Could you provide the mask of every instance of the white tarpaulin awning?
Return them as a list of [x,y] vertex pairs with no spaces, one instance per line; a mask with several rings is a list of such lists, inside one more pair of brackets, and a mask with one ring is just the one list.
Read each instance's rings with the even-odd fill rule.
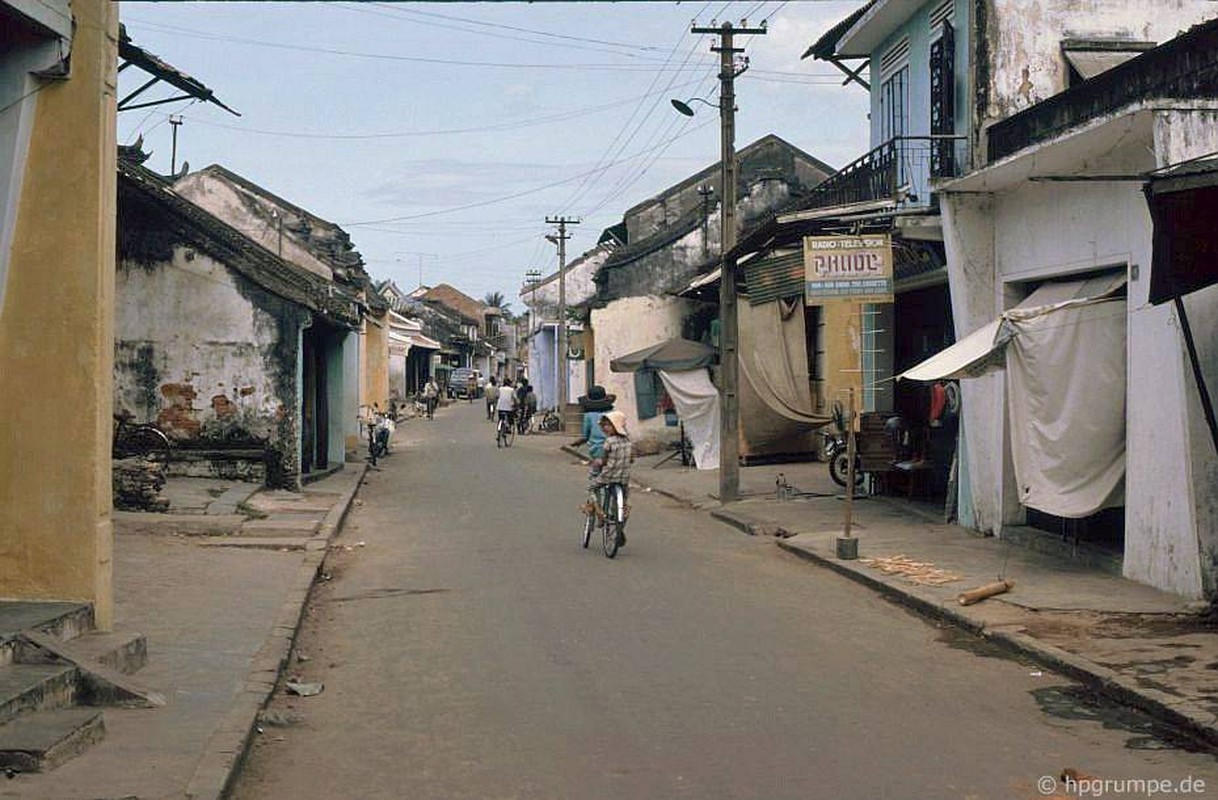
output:
[[1017,306],[959,342],[902,374],[901,378],[928,381],[977,377],[993,369],[1006,368],[1012,458],[1021,504],[1064,518],[1081,518],[1124,503],[1126,360],[1126,301],[1115,295],[1125,282],[1123,270],[1085,280],[1045,283]]
[[659,374],[685,428],[685,432],[691,443],[695,465],[699,470],[715,469],[719,467],[719,438],[720,416],[719,392],[711,382],[706,367],[682,371],[658,370]]
[[1014,332],[1010,322],[1014,319],[1042,314],[1069,304],[1085,303],[1109,296],[1121,288],[1125,282],[1124,272],[1120,271],[1085,280],[1044,283],[1020,303],[991,322],[935,355],[897,376],[897,380],[935,381],[977,377],[1005,366],[1004,349]]

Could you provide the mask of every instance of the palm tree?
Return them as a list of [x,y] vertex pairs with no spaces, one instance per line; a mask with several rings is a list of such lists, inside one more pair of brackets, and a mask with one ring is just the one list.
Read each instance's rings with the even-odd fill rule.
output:
[[509,307],[510,303],[506,302],[505,296],[499,291],[487,292],[483,299],[483,303],[488,306],[500,309],[502,311],[505,318],[511,318]]

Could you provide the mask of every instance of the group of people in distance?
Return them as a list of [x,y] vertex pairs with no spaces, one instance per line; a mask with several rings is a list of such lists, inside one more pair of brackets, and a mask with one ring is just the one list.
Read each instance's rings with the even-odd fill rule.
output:
[[537,409],[537,398],[532,386],[521,378],[514,387],[512,380],[504,379],[502,383],[497,385],[496,378],[492,376],[485,385],[484,394],[488,421],[506,418],[509,425],[516,425],[519,431],[524,432],[527,428],[527,421],[531,419]]

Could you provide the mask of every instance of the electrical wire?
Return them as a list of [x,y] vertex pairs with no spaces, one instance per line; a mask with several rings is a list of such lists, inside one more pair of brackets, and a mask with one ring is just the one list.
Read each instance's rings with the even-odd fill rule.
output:
[[[336,4],[347,11],[406,21],[405,17],[412,17],[415,23],[502,39],[578,49],[582,51],[591,50],[635,57],[634,53],[623,53],[609,47],[646,52],[658,49],[650,46],[622,43],[554,33],[430,12],[390,6],[383,3],[368,3],[385,11],[380,12],[349,4]],[[458,25],[424,21],[417,21],[418,17],[438,19],[473,26],[480,26],[522,33],[543,39],[507,35],[502,33],[492,33]],[[548,38],[563,40],[559,42],[544,41]],[[587,47],[591,44],[601,47]]]
[[501,62],[448,59],[355,51],[343,49],[302,45],[221,35],[176,26],[130,20],[155,31],[166,32],[209,41],[217,41],[296,51],[365,59],[450,66],[486,67],[514,69],[561,70],[569,71],[575,69],[621,71],[629,72],[650,71],[659,68],[655,63],[621,64],[579,63],[574,64]]
[[[564,185],[583,178],[586,173],[581,173],[574,176],[547,184],[500,197],[459,206],[411,215],[381,219],[339,223],[343,226],[350,227],[373,225],[379,225],[387,223],[420,219],[476,208],[479,208],[530,195],[549,189]],[[673,138],[681,138],[688,134],[684,132]]]
[[[198,123],[206,126],[252,134],[288,138],[330,140],[369,140],[458,135],[513,130],[559,122],[567,122],[572,119],[599,113],[636,102],[649,96],[645,94],[604,104],[576,109],[513,122],[507,122],[477,127],[458,128],[361,134],[328,134],[292,131],[260,129],[205,120],[193,120]],[[692,85],[700,81],[688,81],[676,85],[680,87]]]
[[[655,110],[656,104],[654,102],[630,132],[624,142],[622,137],[642,108],[642,104],[635,109],[601,156],[594,170],[572,193],[564,203],[564,207],[570,207],[584,197],[590,189],[593,176],[601,177],[615,158],[619,156],[632,141]],[[695,52],[701,40],[695,40],[682,62],[682,66],[689,62]],[[680,47],[681,39],[677,39],[665,60],[665,65],[669,64]],[[661,78],[657,71],[646,93],[650,94]],[[669,84],[659,94],[667,93],[671,90],[673,82],[670,78]],[[699,13],[703,12],[711,4],[707,2]]]

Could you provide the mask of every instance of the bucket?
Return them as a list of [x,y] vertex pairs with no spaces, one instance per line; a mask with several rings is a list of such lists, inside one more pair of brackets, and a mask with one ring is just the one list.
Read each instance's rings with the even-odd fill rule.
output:
[[858,558],[858,539],[853,537],[837,537],[836,542],[836,554],[838,559],[843,560],[854,560]]

